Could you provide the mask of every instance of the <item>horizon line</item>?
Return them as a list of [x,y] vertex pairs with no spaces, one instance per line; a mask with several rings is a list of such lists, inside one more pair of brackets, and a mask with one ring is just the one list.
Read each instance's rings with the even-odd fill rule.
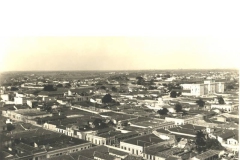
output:
[[186,69],[180,68],[178,69],[98,69],[94,70],[94,69],[76,70],[16,70],[4,71],[0,71],[0,73],[9,72],[49,72],[53,71],[57,72],[72,71],[156,71],[173,70],[239,70],[239,68],[198,68],[200,69],[196,68],[192,68]]

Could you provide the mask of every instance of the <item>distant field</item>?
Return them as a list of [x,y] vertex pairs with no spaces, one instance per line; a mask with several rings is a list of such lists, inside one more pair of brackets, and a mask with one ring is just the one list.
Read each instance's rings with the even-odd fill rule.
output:
[[203,73],[216,72],[231,72],[228,74],[234,73],[238,73],[238,69],[187,69],[178,69],[174,70],[123,70],[125,71],[119,70],[115,71],[111,70],[107,71],[108,70],[100,71],[93,71],[95,70],[87,71],[18,71],[4,72],[0,74],[0,83],[4,80],[8,80],[12,78],[25,77],[36,78],[42,76],[45,78],[62,80],[85,79],[95,78],[99,77],[104,78],[109,76],[110,75],[127,74],[131,76],[137,76],[143,74],[172,74],[183,75]]

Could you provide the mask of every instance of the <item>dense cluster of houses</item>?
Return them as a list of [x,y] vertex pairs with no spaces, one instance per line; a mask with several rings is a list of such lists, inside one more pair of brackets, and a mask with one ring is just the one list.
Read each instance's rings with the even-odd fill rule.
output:
[[[227,88],[229,81],[236,84],[237,73],[219,72],[195,73],[159,73],[111,72],[95,78],[75,79],[58,79],[54,77],[34,74],[15,77],[1,82],[0,93],[1,124],[0,129],[2,137],[2,146],[1,155],[6,159],[71,159],[128,160],[132,159],[163,160],[178,159],[207,160],[219,158],[231,158],[238,157],[239,148],[238,127],[239,115],[238,117],[239,93],[235,86]],[[207,150],[199,151],[198,140],[201,133],[206,141],[214,140],[215,146],[206,146]],[[167,109],[167,113],[159,112]],[[205,103],[200,104],[200,100]],[[180,110],[176,108],[180,105]]]

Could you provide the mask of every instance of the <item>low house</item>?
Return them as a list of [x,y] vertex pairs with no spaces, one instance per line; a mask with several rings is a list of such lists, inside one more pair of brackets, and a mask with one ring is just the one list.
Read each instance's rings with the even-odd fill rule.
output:
[[115,136],[121,134],[121,132],[119,131],[110,131],[106,133],[97,134],[99,133],[91,133],[86,135],[86,140],[90,141],[91,142],[96,145],[114,145],[115,143]]
[[219,159],[221,152],[222,151],[214,150],[209,150],[207,151],[202,153],[190,159],[191,160],[206,160]]
[[148,135],[144,135],[128,139],[120,142],[120,148],[131,152],[132,154],[142,156],[144,155],[144,149],[148,146],[162,142],[169,144],[174,143],[174,141],[168,141],[164,140],[153,134],[146,134]]
[[233,105],[225,104],[212,104],[211,107],[211,109],[219,109],[227,112],[231,112],[234,108],[234,106]]

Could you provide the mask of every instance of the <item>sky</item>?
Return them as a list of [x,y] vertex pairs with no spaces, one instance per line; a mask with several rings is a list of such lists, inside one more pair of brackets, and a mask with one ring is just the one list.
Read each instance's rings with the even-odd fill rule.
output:
[[239,26],[238,19],[239,12],[237,1],[225,2],[227,1],[207,1],[197,2],[187,1],[155,2],[143,3],[142,1],[115,3],[111,1],[104,1],[100,3],[97,1],[84,3],[69,1],[69,3],[58,2],[39,3],[37,4],[30,1],[25,1],[21,2],[17,2],[14,6],[9,2],[0,5],[0,15],[4,15],[1,20],[3,22],[0,29],[0,71],[12,71],[39,70],[43,71],[52,70],[126,70],[159,69],[204,69],[235,68],[239,68],[240,43]]

